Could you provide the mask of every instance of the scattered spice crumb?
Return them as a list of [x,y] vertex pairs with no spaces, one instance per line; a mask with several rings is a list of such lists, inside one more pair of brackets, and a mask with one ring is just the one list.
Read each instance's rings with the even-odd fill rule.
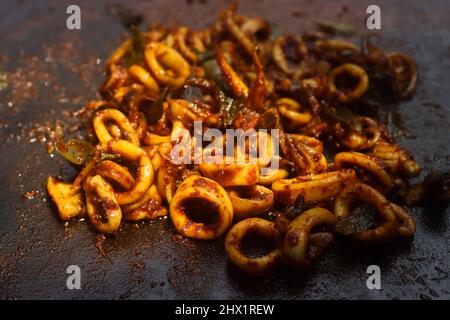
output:
[[100,254],[100,255],[109,260],[111,258],[109,258],[104,250],[104,249],[103,245],[106,238],[104,235],[99,235],[96,237],[96,241],[95,245],[98,250]]
[[35,198],[39,193],[39,191],[37,190],[32,190],[34,191],[29,191],[22,194],[22,199],[26,200],[30,200]]

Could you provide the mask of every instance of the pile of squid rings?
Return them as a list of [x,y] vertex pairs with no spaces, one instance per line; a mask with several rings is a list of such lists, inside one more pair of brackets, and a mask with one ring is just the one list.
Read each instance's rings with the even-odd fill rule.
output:
[[[353,214],[357,205],[366,204],[373,208],[376,216],[372,227],[347,233],[342,236],[363,244],[385,244],[396,238],[412,239],[416,229],[414,220],[404,208],[391,202],[401,196],[408,186],[408,178],[419,176],[421,169],[410,154],[397,145],[384,126],[364,113],[364,100],[368,97],[382,101],[402,100],[411,96],[417,83],[416,65],[410,57],[402,53],[385,53],[365,38],[360,46],[319,32],[296,35],[277,34],[274,26],[262,19],[238,14],[234,5],[221,12],[213,27],[197,31],[181,25],[169,28],[154,24],[145,33],[133,29],[133,35],[116,49],[107,62],[107,78],[100,90],[103,100],[89,102],[77,114],[87,122],[87,141],[95,146],[72,184],[50,176],[46,187],[63,221],[86,217],[99,233],[115,234],[123,221],[144,221],[169,216],[178,233],[190,239],[216,239],[225,235],[225,250],[232,263],[248,275],[265,275],[281,263],[296,269],[308,268],[334,240],[338,224]],[[260,174],[267,162],[215,164],[175,164],[170,156],[175,143],[171,135],[178,129],[193,130],[193,121],[201,121],[205,127],[220,129],[279,129],[280,167]],[[251,234],[268,239],[272,244],[270,251],[258,256],[245,255],[243,240]],[[265,142],[271,139],[267,132],[258,133]]]

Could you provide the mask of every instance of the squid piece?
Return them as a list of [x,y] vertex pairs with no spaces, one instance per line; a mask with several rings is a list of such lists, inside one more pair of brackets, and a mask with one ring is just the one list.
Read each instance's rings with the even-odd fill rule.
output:
[[225,23],[226,27],[230,33],[234,38],[242,47],[246,53],[250,56],[253,54],[255,45],[253,43],[247,36],[239,27],[237,24],[236,25],[234,14],[235,16],[236,6],[232,6],[226,10],[224,15]]
[[[328,78],[328,83],[329,89],[332,93],[336,93],[339,101],[343,103],[347,103],[352,101],[363,96],[367,92],[369,85],[369,78],[365,70],[360,67],[356,64],[346,63],[334,69],[329,73]],[[346,88],[347,83],[340,84],[339,80],[345,77],[349,77],[357,81],[356,85],[352,88]]]
[[397,218],[399,224],[398,235],[403,238],[410,240],[413,238],[416,230],[416,225],[415,221],[407,211],[401,207],[393,203],[390,203],[391,206]]
[[262,40],[261,38],[265,39],[269,37],[271,33],[271,28],[269,23],[263,19],[258,17],[251,17],[253,18],[248,18],[241,24],[240,28],[244,34],[245,34],[250,37],[254,37]]
[[[288,152],[286,155],[295,165],[295,172],[298,174],[317,174],[323,172],[328,169],[328,162],[323,154],[312,147],[308,146],[308,141],[292,138],[289,134],[287,137],[283,138],[285,141],[288,148]],[[284,134],[280,134],[280,141],[282,136],[286,136]]]
[[351,214],[351,205],[357,200],[371,204],[376,208],[378,217],[379,224],[376,228],[362,231],[349,235],[350,238],[363,243],[372,244],[382,244],[390,241],[397,235],[399,227],[397,221],[397,217],[392,205],[383,195],[373,188],[363,183],[357,182],[343,189],[336,197],[334,205],[334,213],[338,219],[345,218]]
[[123,219],[130,221],[155,220],[168,214],[167,209],[163,206],[161,197],[156,186],[152,185],[145,193],[142,198],[131,204],[122,207]]
[[419,165],[414,161],[410,155],[396,144],[390,143],[384,140],[381,140],[375,144],[371,150],[370,154],[378,159],[388,168],[394,173],[397,173],[403,176],[408,177],[416,177],[421,174],[421,169]]
[[153,146],[165,143],[170,143],[171,139],[171,136],[169,135],[165,136],[159,135],[149,132],[143,137],[142,142],[143,144],[147,146]]
[[165,201],[166,200],[170,204],[177,188],[181,175],[181,168],[175,165],[168,160],[163,161],[163,162],[157,173],[157,186],[159,193]]
[[327,237],[323,237],[321,243],[316,243],[319,250],[313,257],[310,250],[311,245],[314,241],[314,234],[312,234],[313,228],[319,226],[327,226],[334,230],[337,219],[331,212],[323,208],[313,208],[297,216],[288,226],[287,232],[285,236],[282,248],[282,254],[283,262],[288,266],[295,269],[304,269],[310,267],[314,259],[317,259],[323,251],[331,245],[334,237],[330,232]]
[[260,173],[258,181],[258,184],[265,185],[270,185],[277,181],[281,179],[285,179],[289,176],[289,172],[287,170],[283,169],[276,169],[266,168],[266,173],[268,174],[264,174]]
[[194,121],[206,121],[211,114],[208,110],[199,106],[195,103],[180,99],[172,99],[167,102],[167,113],[169,118],[172,122],[176,121],[180,121],[184,127],[189,128],[193,126]]
[[122,219],[122,211],[116,198],[115,193],[111,186],[99,175],[95,175],[87,178],[84,184],[84,188],[86,195],[86,205],[89,218],[91,223],[98,232],[105,233],[116,233],[119,227]]
[[394,71],[396,78],[396,89],[399,99],[405,99],[411,97],[414,91],[417,84],[418,79],[416,63],[414,61],[411,57],[403,53],[394,52],[388,54],[389,64]]
[[255,164],[226,163],[222,164],[207,163],[203,163],[198,166],[203,175],[217,182],[224,187],[239,186],[246,186],[253,185],[257,183],[259,179],[259,167]]
[[344,147],[348,149],[356,151],[361,150],[370,149],[380,140],[381,136],[381,131],[377,122],[369,117],[363,117],[359,116],[357,118],[362,127],[361,133],[354,130],[350,130],[349,132],[344,132],[342,136],[339,137],[339,140]]
[[274,203],[274,195],[271,189],[262,186],[256,185],[254,186],[234,188],[229,190],[228,194],[230,199],[233,206],[234,217],[239,220],[256,216],[266,212],[272,208]]
[[160,92],[160,88],[158,84],[154,78],[153,78],[149,72],[142,67],[137,65],[132,65],[129,69],[130,74],[132,75],[142,83],[148,89],[153,92],[158,93]]
[[108,75],[107,79],[100,90],[100,91],[108,96],[114,97],[117,101],[121,102],[120,98],[122,94],[118,91],[125,90],[129,90],[129,88],[124,87],[129,77],[127,70],[128,69],[121,66],[112,64],[109,68]]
[[151,185],[153,181],[154,175],[153,168],[149,157],[145,151],[139,147],[125,140],[111,140],[106,147],[106,152],[119,155],[126,160],[136,164],[137,168],[135,183],[131,189],[121,192],[116,192],[116,197],[119,204],[124,205],[132,203],[136,201],[144,195],[144,194]]
[[154,145],[149,147],[145,147],[145,150],[148,154],[152,163],[153,168],[155,173],[156,172],[164,165],[165,160],[170,158],[170,153],[172,149],[172,143],[168,142],[164,143],[163,143],[156,145]]
[[[341,169],[345,167],[354,167],[362,170],[365,175],[358,177],[363,180],[370,180],[369,183],[377,183],[381,186],[383,193],[387,193],[393,188],[394,184],[393,180],[385,168],[381,161],[374,157],[364,154],[356,152],[342,152],[335,155],[334,160],[334,165],[335,169]],[[376,177],[376,181],[372,181],[372,177]]]
[[113,121],[115,125],[119,127],[121,131],[121,135],[125,139],[129,141],[133,144],[137,146],[140,144],[138,135],[132,126],[128,119],[123,113],[116,109],[105,109],[97,112],[93,120],[93,126],[98,139],[102,145],[105,145],[113,139],[111,135],[106,126],[107,121]]
[[156,79],[160,83],[174,88],[178,88],[182,86],[191,73],[189,64],[183,57],[183,56],[174,49],[162,43],[155,42],[147,45],[145,49],[145,58],[152,74]]
[[104,160],[95,167],[95,174],[99,175],[108,180],[113,181],[121,186],[123,189],[128,190],[132,188],[136,181],[127,168],[109,160]]
[[[297,55],[301,56],[304,59],[308,54],[308,50],[302,39],[298,37],[288,37],[282,36],[277,38],[274,43],[272,49],[272,56],[273,60],[279,69],[289,75],[293,75],[296,72],[297,68],[291,67],[287,59],[283,49],[287,42],[291,41],[294,46],[289,46],[290,50],[296,50]],[[300,64],[300,61],[296,61],[296,63]]]
[[335,62],[347,61],[351,58],[357,57],[360,52],[359,47],[350,42],[344,40],[336,39],[324,39],[315,41],[315,47],[317,51],[324,55],[327,59],[332,60]]
[[358,47],[352,43],[344,40],[336,39],[326,39],[322,40],[317,40],[315,43],[316,49],[320,51],[323,50],[338,50],[340,51],[347,50],[355,52],[359,52],[360,51]]
[[[259,218],[249,218],[236,223],[228,233],[225,240],[225,250],[228,257],[240,270],[249,275],[254,276],[263,276],[267,274],[280,264],[281,260],[281,252],[280,248],[281,242],[281,235],[275,227],[275,223]],[[271,241],[274,245],[274,249],[264,256],[258,257],[247,257],[242,251],[242,240],[247,236],[253,234],[257,234]]]
[[107,66],[111,67],[111,65],[114,65],[118,63],[125,55],[128,51],[132,44],[132,39],[128,39],[123,42],[117,47],[109,58],[106,63]]
[[258,112],[263,112],[265,107],[266,99],[267,92],[266,79],[264,72],[264,67],[259,58],[256,49],[252,56],[256,69],[256,76],[254,80],[251,88],[248,95],[247,105],[250,110],[254,110]]
[[325,200],[335,196],[338,193],[345,187],[356,181],[356,175],[354,170],[350,169],[344,169],[339,171],[338,171],[306,176],[301,176],[291,179],[278,180],[272,184],[272,189],[275,195],[275,200],[284,205],[293,205],[296,203],[298,196],[302,197],[304,201],[309,202]]
[[306,145],[311,148],[315,151],[319,153],[324,153],[324,150],[323,143],[319,140],[313,137],[308,136],[299,134],[289,134],[289,138],[290,137],[296,142],[300,142]]
[[79,186],[75,187],[71,184],[61,181],[53,177],[48,177],[47,182],[47,190],[52,200],[56,205],[58,210],[59,216],[63,221],[68,221],[73,218],[83,216],[85,212],[85,208],[81,191]]
[[[194,50],[198,52],[203,52],[206,50],[202,40],[198,33],[193,32],[186,27],[180,27],[177,31],[174,36],[175,40],[175,44],[177,48],[183,56],[191,62],[194,63],[198,63],[198,57]],[[192,44],[192,50],[188,44],[189,39]]]
[[198,176],[190,176],[182,182],[170,203],[170,216],[177,231],[186,237],[197,239],[214,239],[219,237],[227,231],[231,224],[233,219],[233,207],[228,195],[221,185],[210,179]]
[[292,99],[288,98],[281,98],[276,101],[277,110],[283,118],[287,119],[292,126],[297,128],[311,121],[313,116],[310,112],[306,110],[302,110],[302,106],[296,101]]
[[220,49],[216,47],[215,54],[216,52],[216,59],[219,66],[226,82],[231,91],[235,97],[239,97],[248,98],[249,90],[247,86],[233,69],[226,59],[224,55]]

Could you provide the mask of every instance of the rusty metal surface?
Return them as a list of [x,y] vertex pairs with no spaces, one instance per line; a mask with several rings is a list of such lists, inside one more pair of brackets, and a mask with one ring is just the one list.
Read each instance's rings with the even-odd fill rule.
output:
[[[86,101],[95,98],[97,88],[101,85],[103,61],[122,38],[124,30],[116,20],[105,12],[106,1],[31,1],[5,0],[0,7],[0,65],[13,81],[0,94],[0,295],[4,299],[44,298],[167,299],[181,298],[232,299],[262,298],[269,299],[372,299],[385,298],[450,299],[450,210],[411,209],[418,226],[414,242],[396,242],[383,249],[359,249],[342,242],[337,243],[321,257],[311,271],[304,273],[278,272],[266,279],[250,279],[237,273],[227,260],[222,240],[203,242],[186,240],[176,237],[169,220],[134,225],[125,223],[117,237],[105,239],[104,246],[108,259],[101,256],[95,246],[97,234],[84,222],[71,222],[67,227],[59,221],[45,191],[45,180],[48,175],[60,175],[70,180],[77,171],[60,157],[50,158],[42,144],[33,141],[28,132],[36,123],[55,122],[65,109],[76,110]],[[377,1],[382,9],[381,47],[387,50],[401,50],[412,54],[418,63],[420,82],[413,99],[392,107],[402,116],[413,137],[400,137],[397,141],[413,153],[426,172],[431,168],[450,170],[449,138],[450,134],[450,91],[448,87],[450,70],[450,4],[445,0],[419,1]],[[259,15],[279,24],[285,31],[298,32],[312,27],[317,19],[339,20],[357,25],[360,34],[369,32],[363,26],[365,10],[371,1],[328,1],[324,0],[286,1],[242,1],[239,11],[252,15]],[[153,1],[135,1],[134,9],[144,15],[146,22],[181,23],[196,27],[210,24],[227,4],[219,1]],[[66,6],[78,2],[82,11],[82,30],[70,31],[65,28]],[[382,290],[369,291],[366,287],[366,268],[373,263],[379,265],[382,272]],[[82,273],[82,290],[66,289],[66,267],[72,264],[80,266]],[[38,190],[28,200],[23,193]]]

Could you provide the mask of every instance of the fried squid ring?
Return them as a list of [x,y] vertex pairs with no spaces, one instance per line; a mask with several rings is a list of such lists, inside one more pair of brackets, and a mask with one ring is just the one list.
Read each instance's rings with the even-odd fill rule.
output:
[[389,192],[393,188],[394,184],[393,180],[389,174],[385,169],[384,165],[375,157],[360,153],[356,152],[342,152],[335,155],[334,160],[334,165],[335,169],[341,169],[345,167],[352,166],[356,168],[362,169],[364,173],[370,174],[369,177],[360,176],[359,179],[366,180],[372,176],[375,177],[382,188],[384,192]]
[[220,237],[231,225],[233,217],[233,208],[228,195],[221,185],[210,179],[198,176],[190,176],[180,184],[170,204],[170,215],[173,223],[178,232],[186,237],[197,239],[212,239]]
[[264,174],[264,175],[260,173],[258,181],[258,184],[265,185],[270,185],[276,181],[287,178],[289,176],[289,172],[287,170],[283,169],[276,169],[266,168],[266,173],[268,174]]
[[125,88],[124,86],[129,77],[128,73],[126,68],[114,64],[109,67],[108,75],[107,79],[100,90],[105,95],[114,97],[118,102],[120,97],[119,90]]
[[140,144],[138,135],[133,128],[128,119],[123,113],[116,109],[105,109],[97,112],[93,120],[93,126],[98,139],[102,145],[105,145],[113,139],[111,135],[106,126],[106,121],[113,121],[121,130],[122,135],[124,139],[129,141],[135,145],[139,145]]
[[298,102],[292,99],[288,98],[282,98],[277,100],[276,104],[278,112],[285,118],[290,121],[292,125],[296,127],[301,126],[309,122],[312,118],[312,114],[308,111],[305,110],[301,111],[302,107]]
[[150,146],[144,147],[144,149],[147,153],[151,161],[153,169],[155,173],[158,171],[161,166],[163,162],[163,158],[159,152],[159,145],[154,145]]
[[309,254],[308,249],[310,244],[311,232],[313,228],[322,225],[329,226],[334,229],[337,219],[330,211],[322,208],[313,208],[299,215],[289,224],[282,248],[282,254],[283,262],[289,267],[297,269],[304,269],[310,267],[314,259],[318,257],[331,243],[333,238],[326,242],[325,245],[320,248],[320,252],[313,257]]
[[226,10],[224,18],[225,18],[225,24],[228,30],[233,37],[242,47],[246,53],[250,56],[252,55],[255,47],[253,43],[247,36],[238,26],[235,22],[234,13],[235,15],[236,6],[232,6]]
[[251,217],[257,216],[269,210],[273,207],[274,201],[274,196],[272,190],[262,186],[256,185],[255,186],[243,187],[235,188],[231,189],[228,193],[230,199],[233,206],[234,217],[239,220]]
[[56,205],[58,210],[59,216],[63,221],[68,221],[74,217],[83,216],[85,209],[82,194],[79,186],[74,188],[72,184],[66,183],[57,179],[53,177],[48,177],[47,182],[47,189],[50,196],[52,200]]
[[351,214],[351,204],[358,199],[375,206],[378,216],[381,221],[379,225],[374,229],[365,230],[349,235],[350,238],[364,243],[375,244],[381,244],[392,240],[398,232],[398,225],[396,215],[392,206],[381,193],[366,184],[357,182],[347,187],[338,194],[335,200],[334,207],[334,213],[338,219],[342,219]]
[[226,59],[224,55],[220,49],[216,47],[215,54],[217,62],[220,68],[225,80],[227,84],[234,96],[248,98],[249,90],[247,86],[241,79],[233,69]]
[[167,210],[162,204],[162,200],[155,185],[152,185],[145,193],[140,199],[133,203],[122,207],[122,211],[124,220],[133,221],[154,220],[160,217],[167,216]]
[[421,169],[419,165],[412,159],[410,155],[397,145],[383,140],[381,140],[375,144],[371,151],[371,155],[375,156],[378,159],[388,168],[394,173],[398,173],[404,176],[409,177],[416,177],[421,174]]
[[395,53],[389,53],[387,56],[389,60],[390,67],[394,70],[396,78],[395,88],[398,93],[398,97],[402,99],[409,98],[413,93],[417,84],[418,77],[417,74],[416,65],[413,59],[407,55],[403,53],[393,52]]
[[323,143],[319,140],[313,137],[308,136],[299,134],[289,134],[289,135],[294,141],[303,143],[315,151],[319,153],[323,153],[324,151]]
[[127,39],[118,46],[114,51],[107,61],[107,66],[110,66],[118,63],[125,55],[128,51],[132,44],[132,39]]
[[177,185],[181,175],[180,168],[168,160],[165,160],[159,169],[157,173],[157,180],[156,182],[158,190],[163,199],[166,200],[170,204],[177,188]]
[[254,110],[258,112],[262,112],[265,108],[267,92],[267,81],[264,72],[264,66],[260,60],[256,49],[252,56],[253,62],[255,66],[256,70],[256,75],[252,83],[252,86],[248,94],[248,98],[246,103],[250,110]]
[[198,57],[196,53],[188,46],[188,38],[190,38],[194,50],[198,52],[205,52],[205,47],[201,39],[197,33],[191,31],[186,27],[180,27],[177,31],[174,36],[176,45],[181,54],[187,59],[194,64],[198,62]]
[[151,91],[157,93],[161,92],[158,84],[148,71],[143,68],[143,67],[136,65],[132,65],[129,69],[130,74],[132,75],[148,88]]
[[[365,70],[357,65],[349,63],[346,63],[334,69],[329,73],[328,77],[328,81],[329,89],[332,93],[336,93],[339,101],[343,103],[347,103],[352,101],[364,95],[368,89],[369,85],[369,78]],[[356,85],[352,88],[342,88],[339,82],[339,78],[343,78],[345,76],[349,76],[357,81]],[[346,84],[342,84],[345,86]]]
[[[279,249],[281,242],[281,236],[274,223],[260,218],[249,218],[236,223],[228,233],[225,240],[225,250],[228,257],[232,263],[245,273],[252,276],[262,276],[266,275],[277,266],[278,266],[281,261],[281,250]],[[261,257],[247,257],[242,251],[242,241],[244,237],[252,234],[258,234],[271,241],[274,245],[274,249],[267,254]]]
[[145,150],[148,154],[150,158],[154,171],[155,172],[156,172],[163,166],[165,159],[169,159],[171,150],[172,150],[172,143],[168,142],[167,143],[163,143],[156,145],[154,145],[149,147],[145,147]]
[[401,207],[393,203],[390,203],[391,206],[397,218],[399,225],[398,234],[403,238],[408,239],[412,239],[414,236],[416,229],[416,225],[415,221],[407,211]]
[[139,147],[125,140],[112,140],[107,144],[106,151],[110,153],[119,155],[124,159],[136,163],[138,168],[136,174],[135,183],[131,189],[123,192],[116,192],[116,197],[119,204],[124,205],[132,203],[136,201],[143,196],[152,183],[154,174],[152,165],[150,159],[145,151]]
[[244,21],[240,27],[243,33],[251,37],[256,37],[258,41],[259,40],[267,39],[270,36],[271,32],[270,24],[268,22],[261,18],[257,17],[254,18],[249,18]]
[[289,134],[286,141],[289,143],[289,154],[295,165],[295,172],[298,174],[316,174],[325,171],[328,167],[328,163],[324,155],[308,145],[308,142],[304,143],[303,141],[297,139],[293,139]]
[[[149,43],[145,49],[145,55],[146,61],[153,75],[157,80],[158,82],[171,87],[177,88],[182,86],[191,73],[189,65],[180,53],[179,53],[174,49],[162,43]],[[164,69],[165,66],[168,69]]]
[[210,116],[209,112],[201,108],[194,103],[186,100],[180,99],[172,99],[167,102],[167,111],[169,118],[173,121],[180,121],[187,129],[193,126],[194,121],[204,121]]
[[127,190],[131,189],[134,184],[135,184],[135,180],[127,168],[109,160],[104,160],[95,167],[95,174],[102,176],[102,177],[115,182],[119,184],[123,189]]
[[246,186],[253,185],[257,183],[259,179],[259,167],[255,164],[226,163],[222,164],[203,163],[198,166],[203,175],[217,182],[224,187],[239,186]]
[[324,39],[322,40],[317,40],[315,43],[316,50],[325,55],[328,59],[337,61],[338,62],[343,61],[347,61],[351,58],[355,57],[359,54],[360,50],[356,45],[347,41],[338,39]]
[[115,233],[119,228],[122,218],[122,214],[121,209],[115,195],[115,193],[111,186],[99,175],[95,175],[87,178],[84,184],[84,188],[86,195],[86,203],[88,215],[91,223],[98,232],[105,233]]
[[[277,38],[274,43],[272,49],[272,56],[273,60],[280,70],[281,70],[290,76],[296,72],[296,68],[291,67],[288,62],[285,55],[283,48],[287,41],[287,38],[284,36],[280,36],[282,37]],[[290,48],[290,50],[296,49],[298,54],[303,58],[307,56],[308,52],[307,48],[301,38],[297,37],[291,39],[296,42],[295,48]]]
[[381,132],[377,122],[369,117],[357,117],[358,120],[362,127],[361,133],[354,130],[350,130],[349,132],[345,132],[339,139],[342,145],[348,149],[357,151],[358,150],[363,150],[371,148],[380,140],[381,136]]
[[357,179],[354,170],[348,169],[338,171],[323,173],[321,174],[305,176],[301,176],[291,179],[278,180],[272,184],[272,189],[275,195],[275,200],[280,203],[286,205],[294,205],[300,195],[306,202],[318,201],[328,199],[334,196],[349,184],[353,183]]
[[143,144],[147,146],[152,146],[161,144],[165,143],[169,143],[171,140],[171,135],[163,136],[148,132],[143,138],[142,141]]
[[106,126],[108,131],[114,139],[119,139],[121,136],[121,131],[119,127],[117,125],[113,124],[110,124]]

